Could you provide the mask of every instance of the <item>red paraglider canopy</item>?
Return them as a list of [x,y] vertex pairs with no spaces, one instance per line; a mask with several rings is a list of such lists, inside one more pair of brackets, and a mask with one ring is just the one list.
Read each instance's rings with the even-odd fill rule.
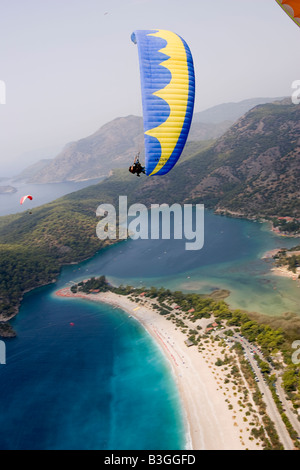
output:
[[34,198],[30,195],[27,195],[23,196],[20,200],[20,204],[22,205],[26,199],[28,199],[32,200]]

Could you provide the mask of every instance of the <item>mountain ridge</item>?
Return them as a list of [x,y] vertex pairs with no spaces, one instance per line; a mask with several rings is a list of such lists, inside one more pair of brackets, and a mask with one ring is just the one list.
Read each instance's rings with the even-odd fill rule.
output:
[[[154,187],[155,189],[155,199],[173,202],[178,198],[181,203],[190,202],[201,202],[218,212],[238,215],[253,218],[276,215],[300,217],[300,106],[291,104],[289,99],[275,104],[258,105],[243,116],[222,136],[206,149],[196,154],[191,158],[174,167],[172,171],[164,177],[163,183],[153,178],[148,178],[143,185],[143,197],[149,201]],[[174,198],[173,187],[177,187]]]
[[[32,165],[15,178],[15,180],[25,179],[28,183],[54,183],[68,181],[79,181],[107,177],[114,168],[126,168],[131,164],[137,152],[141,152],[141,158],[144,159],[144,141],[142,117],[131,115],[123,117],[119,117],[105,124],[91,135],[66,144],[56,157],[46,163],[42,161]],[[238,103],[229,103],[216,106],[207,110],[195,113],[188,138],[187,144],[193,141],[200,142],[218,138],[225,133],[244,112],[258,103],[272,101],[273,98],[248,99]]]
[[200,112],[194,114],[194,119],[196,122],[217,123],[224,121],[228,121],[235,122],[243,115],[251,109],[257,105],[280,101],[281,101],[286,97],[279,97],[269,98],[260,97],[256,98],[251,98],[243,100],[239,102],[233,102],[223,103],[219,105],[214,106]]

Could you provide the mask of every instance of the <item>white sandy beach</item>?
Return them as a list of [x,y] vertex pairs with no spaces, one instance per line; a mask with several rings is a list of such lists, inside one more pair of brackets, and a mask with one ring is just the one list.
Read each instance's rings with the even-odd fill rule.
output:
[[[258,450],[262,448],[261,443],[251,436],[250,432],[254,422],[257,429],[260,425],[260,419],[257,412],[249,414],[249,408],[242,404],[243,394],[231,381],[224,382],[232,367],[216,366],[215,363],[218,358],[223,358],[225,354],[233,354],[228,347],[219,346],[216,341],[209,339],[203,351],[199,352],[197,346],[188,347],[185,343],[186,336],[170,321],[151,308],[151,301],[147,299],[144,305],[134,302],[126,296],[108,292],[89,295],[81,294],[71,294],[70,290],[67,288],[60,291],[56,295],[88,298],[93,301],[104,302],[119,307],[140,322],[159,345],[168,360],[173,372],[181,397],[190,439],[188,446],[195,450]],[[256,409],[250,393],[246,402],[251,402],[254,410]]]
[[296,272],[294,273],[293,271],[289,270],[287,266],[277,266],[272,268],[271,267],[271,272],[275,275],[286,277],[287,277],[293,280],[298,280],[299,278],[300,272],[300,268],[296,268]]
[[[275,266],[271,268],[271,270],[272,274],[284,277],[287,277],[291,279],[295,280],[299,279],[300,271],[300,267],[296,268],[296,272],[294,273],[293,271],[289,270],[287,265],[283,265],[279,266]],[[275,255],[279,252],[285,249],[283,248],[277,248],[266,252],[262,257],[262,259],[268,260],[272,260]],[[289,253],[291,254],[289,255],[299,255],[300,253],[299,251],[294,251]]]

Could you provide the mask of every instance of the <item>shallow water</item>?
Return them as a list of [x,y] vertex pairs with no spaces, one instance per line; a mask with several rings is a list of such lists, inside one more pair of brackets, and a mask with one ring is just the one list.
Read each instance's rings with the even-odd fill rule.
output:
[[269,315],[280,315],[289,310],[300,314],[300,282],[274,275],[271,271],[274,261],[261,259],[264,253],[275,248],[296,246],[300,242],[299,238],[280,237],[270,232],[269,225],[244,220],[218,216],[206,210],[205,215],[205,238],[203,250],[195,251],[185,251],[185,240],[128,240],[104,250],[86,262],[79,265],[63,268],[62,285],[67,281],[84,279],[96,275],[105,274],[112,283],[148,287],[155,286],[188,292],[209,293],[216,289],[230,289],[230,296],[225,300],[234,308],[241,308]]

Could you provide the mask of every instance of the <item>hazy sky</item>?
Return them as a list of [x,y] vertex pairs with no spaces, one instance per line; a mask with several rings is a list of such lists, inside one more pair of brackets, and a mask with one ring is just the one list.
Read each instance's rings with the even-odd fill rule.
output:
[[273,0],[0,0],[0,80],[6,84],[6,104],[0,104],[0,177],[13,174],[41,158],[54,157],[66,143],[88,136],[114,118],[131,114],[142,115],[137,48],[131,41],[130,36],[135,29],[169,29],[181,35],[187,42],[193,54],[196,78],[196,112],[218,104],[256,97],[290,96],[292,81],[300,79],[299,60],[300,30]]

